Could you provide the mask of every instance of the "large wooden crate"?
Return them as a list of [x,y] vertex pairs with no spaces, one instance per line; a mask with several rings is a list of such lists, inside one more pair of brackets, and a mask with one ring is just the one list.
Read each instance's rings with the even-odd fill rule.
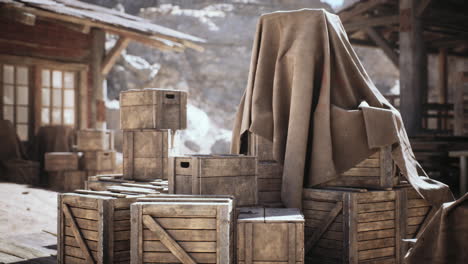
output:
[[46,152],[44,159],[45,167],[45,171],[57,171],[78,170],[79,168],[79,153],[69,152],[48,152],[47,154]]
[[47,173],[48,179],[48,184],[49,188],[56,191],[67,192],[73,191],[79,189],[83,189],[85,186],[85,182],[87,178],[85,171],[74,170],[76,171],[53,171]]
[[299,209],[289,208],[241,208],[237,221],[237,260],[239,264],[268,263],[295,263],[297,264],[304,263],[304,218]]
[[145,130],[123,131],[123,171],[125,179],[131,179],[141,181],[150,181],[156,179],[167,179],[168,169],[168,155],[171,138],[171,134],[169,130],[151,130],[147,129]]
[[107,130],[85,129],[87,130],[81,130],[77,131],[77,149],[80,151],[89,151],[110,150],[114,150],[114,135],[113,131]]
[[81,160],[81,167],[83,170],[94,171],[111,171],[115,169],[116,165],[116,151],[87,151],[83,153]]
[[131,205],[132,223],[132,237],[131,264],[144,263],[222,263],[228,264],[233,263],[232,240],[232,215],[233,205],[229,201],[203,202],[197,201],[179,202],[175,201],[171,202],[164,201],[154,202],[138,202]]
[[404,212],[403,215],[407,218],[406,225],[406,233],[405,238],[411,239],[416,237],[422,229],[423,226],[425,226],[435,212],[430,204],[421,197],[411,185],[407,185],[401,189],[405,191],[405,197],[407,202],[405,207],[403,207]]
[[87,194],[71,193],[62,194],[58,196],[58,250],[57,255],[58,263],[130,263],[130,204],[136,201],[139,196],[97,192],[90,192],[89,190]]
[[303,212],[306,219],[305,226],[305,252],[308,263],[401,263],[402,251],[401,240],[404,236],[406,218],[402,217],[402,205],[406,202],[404,198],[404,192],[399,190],[358,192],[318,189],[303,189]]
[[256,156],[259,161],[275,161],[275,159],[273,153],[273,142],[269,140],[257,135],[250,132],[248,134],[248,152],[247,154],[251,156]]
[[194,156],[174,157],[169,158],[169,193],[178,194],[197,194],[208,195],[212,194],[221,195],[232,195],[236,198],[238,206],[248,206],[258,204],[256,165],[255,157],[238,155],[192,155]]
[[258,190],[258,196],[259,204],[265,206],[269,207],[273,205],[277,207],[282,207],[281,201],[281,197],[282,175],[283,169],[282,165],[276,162],[272,161],[258,161],[257,164]]
[[185,129],[187,125],[186,115],[187,97],[187,93],[183,91],[168,90],[160,89],[144,89],[140,90],[131,90],[120,93],[120,121],[121,129],[125,130],[140,129],[170,129],[172,130]]
[[343,173],[336,179],[328,182],[322,185],[323,186],[359,187],[366,188],[385,189],[392,188],[399,184],[399,178],[395,172],[391,155],[391,147],[384,147],[354,167]]

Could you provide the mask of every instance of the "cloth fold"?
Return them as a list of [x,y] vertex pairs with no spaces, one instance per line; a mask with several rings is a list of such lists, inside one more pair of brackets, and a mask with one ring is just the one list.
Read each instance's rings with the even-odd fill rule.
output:
[[454,198],[447,186],[419,174],[418,169],[419,165],[415,159],[399,113],[381,94],[374,85],[361,64],[348,39],[339,17],[322,10],[305,9],[297,11],[277,12],[260,16],[253,47],[247,87],[241,100],[234,125],[231,149],[233,153],[240,153],[244,133],[248,131],[273,141],[273,150],[276,160],[283,164],[282,201],[288,207],[301,208],[302,188],[315,186],[334,179],[341,173],[347,170],[366,158],[374,152],[376,147],[393,145],[392,156],[401,171],[420,194],[433,205],[437,207]]

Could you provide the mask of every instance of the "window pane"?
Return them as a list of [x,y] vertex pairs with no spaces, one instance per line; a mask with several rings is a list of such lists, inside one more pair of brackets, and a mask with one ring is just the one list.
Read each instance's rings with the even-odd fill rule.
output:
[[58,107],[62,106],[62,93],[60,89],[52,89],[53,93],[52,103],[54,107]]
[[18,86],[17,89],[17,96],[16,100],[17,104],[24,105],[28,105],[28,94],[29,90],[27,86]]
[[61,121],[61,110],[57,108],[53,108],[52,111],[52,124],[59,124],[63,123]]
[[14,122],[14,113],[13,108],[14,110],[13,106],[4,105],[3,109],[4,113],[4,118],[5,120],[9,120],[13,122]]
[[53,83],[53,87],[56,88],[61,88],[62,86],[62,72],[58,71],[53,71],[52,77]]
[[50,87],[50,71],[48,70],[42,70],[42,86],[46,87]]
[[4,88],[3,91],[4,95],[3,96],[3,103],[6,104],[14,104],[14,87],[11,85],[4,85],[3,88]]
[[41,113],[41,118],[42,124],[49,124],[50,122],[50,113],[49,108],[42,108]]
[[64,90],[64,106],[67,107],[73,107],[75,103],[74,90]]
[[74,80],[74,73],[70,72],[65,72],[64,75],[64,87],[67,88],[74,88],[75,85]]
[[71,125],[75,124],[74,123],[74,110],[72,109],[65,109],[64,112],[64,124]]
[[3,70],[3,82],[6,83],[13,84],[14,82],[14,67],[10,65],[4,65]]
[[17,133],[21,141],[27,141],[28,139],[28,125],[22,124],[18,124],[17,127]]
[[15,121],[18,123],[27,123],[28,121],[28,107],[21,106],[17,106],[16,109],[17,110],[16,115],[17,120]]
[[46,88],[44,88],[43,87],[41,96],[42,98],[42,106],[50,106],[50,89]]
[[17,67],[17,72],[16,70],[17,76],[17,84],[23,85],[27,85],[28,83],[28,68],[24,67]]

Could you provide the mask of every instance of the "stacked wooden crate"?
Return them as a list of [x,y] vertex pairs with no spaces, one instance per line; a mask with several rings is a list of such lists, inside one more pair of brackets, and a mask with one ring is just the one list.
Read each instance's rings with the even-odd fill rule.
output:
[[86,176],[85,172],[79,170],[79,161],[81,154],[74,152],[50,152],[45,154],[44,161],[45,165],[44,169],[47,173],[48,183],[49,188],[56,191],[71,191],[77,189],[83,188],[86,180]]
[[80,166],[83,171],[85,171],[87,176],[92,176],[102,174],[108,174],[113,172],[116,166],[116,153],[114,149],[114,133],[111,131],[101,130],[88,129],[77,131],[77,150],[83,153],[83,155],[80,161]]

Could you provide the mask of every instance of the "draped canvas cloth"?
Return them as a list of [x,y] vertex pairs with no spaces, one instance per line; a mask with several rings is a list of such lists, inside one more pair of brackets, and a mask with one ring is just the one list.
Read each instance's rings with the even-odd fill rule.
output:
[[411,149],[400,115],[378,91],[363,68],[348,39],[339,17],[322,10],[303,9],[298,11],[280,12],[262,15],[258,23],[253,48],[247,87],[240,103],[234,126],[231,151],[238,154],[242,144],[242,135],[248,131],[273,141],[273,150],[275,158],[284,165],[282,189],[282,201],[288,207],[301,208],[302,188],[315,186],[334,179],[341,173],[352,167],[369,156],[379,147],[393,145],[392,156],[401,171],[420,194],[433,205],[439,206],[444,202],[454,199],[447,186],[418,173],[418,164]]

